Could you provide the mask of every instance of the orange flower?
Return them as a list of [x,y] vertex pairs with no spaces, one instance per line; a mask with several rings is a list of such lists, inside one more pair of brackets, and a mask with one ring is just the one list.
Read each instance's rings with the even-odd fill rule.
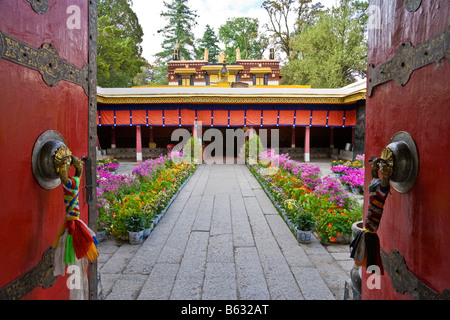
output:
[[335,242],[336,240],[333,236],[331,239],[330,237],[330,242]]
[[333,227],[332,226],[329,222],[328,227],[329,228]]
[[336,237],[340,237],[341,235],[341,233],[337,233],[336,236]]

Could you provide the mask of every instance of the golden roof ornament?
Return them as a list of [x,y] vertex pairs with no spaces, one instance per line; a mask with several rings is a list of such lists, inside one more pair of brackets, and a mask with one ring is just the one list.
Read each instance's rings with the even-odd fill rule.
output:
[[215,57],[218,58],[218,62],[221,64],[226,63],[226,59],[228,58],[228,54],[226,57],[224,52],[220,52],[222,53],[218,56]]

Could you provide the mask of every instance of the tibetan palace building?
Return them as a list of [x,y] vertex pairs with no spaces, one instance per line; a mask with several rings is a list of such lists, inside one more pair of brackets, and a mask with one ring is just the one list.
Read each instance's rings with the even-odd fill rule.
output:
[[[130,158],[138,161],[165,153],[168,145],[176,145],[179,141],[171,141],[172,132],[178,128],[186,128],[193,134],[201,138],[208,128],[218,128],[224,135],[227,128],[259,133],[261,129],[267,129],[267,146],[270,147],[271,135],[274,129],[278,129],[280,152],[309,161],[311,157],[330,157],[350,159],[355,155],[364,153],[366,81],[361,81],[342,88],[334,89],[314,89],[307,86],[279,86],[280,74],[279,61],[274,59],[271,51],[271,59],[255,60],[241,60],[238,51],[236,63],[226,64],[223,57],[219,57],[219,63],[209,63],[206,59],[194,61],[177,60],[176,52],[168,65],[168,86],[156,86],[125,88],[98,88],[97,92],[99,149],[108,156],[115,158]],[[241,146],[235,146],[234,156],[237,156]],[[202,139],[204,145],[211,142]]]

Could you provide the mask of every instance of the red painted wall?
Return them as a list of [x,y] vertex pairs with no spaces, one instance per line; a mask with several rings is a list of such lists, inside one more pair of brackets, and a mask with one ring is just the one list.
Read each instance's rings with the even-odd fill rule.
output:
[[[46,249],[51,246],[65,215],[62,186],[49,190],[42,189],[35,180],[31,170],[31,156],[36,139],[47,130],[55,130],[61,133],[73,154],[79,157],[88,154],[88,98],[82,87],[62,80],[57,87],[50,87],[44,83],[40,74],[36,71],[0,58],[0,180],[0,287],[3,287],[37,265]],[[87,0],[48,0],[50,8],[47,14],[36,14],[27,1],[3,0],[0,3],[0,31],[12,36],[21,41],[38,48],[45,42],[51,42],[57,49],[61,58],[81,68],[88,60],[88,43]],[[68,292],[64,278],[59,278],[52,288],[45,290],[38,287],[24,299],[68,299]],[[77,5],[81,10],[81,29],[67,29],[66,20],[70,15],[65,12],[70,5]],[[88,217],[88,208],[85,201],[85,181],[83,176],[80,197],[81,218],[86,222]]]
[[[379,231],[382,249],[388,253],[394,249],[399,250],[406,260],[407,268],[421,281],[435,291],[441,293],[445,289],[450,289],[450,275],[449,271],[450,257],[450,238],[448,234],[450,227],[450,207],[449,186],[450,176],[448,167],[450,134],[449,130],[450,108],[450,64],[447,58],[412,72],[409,82],[403,87],[399,87],[392,81],[375,87],[372,96],[367,99],[366,120],[366,159],[373,155],[379,157],[382,149],[389,144],[392,136],[399,131],[406,131],[411,134],[418,148],[420,165],[418,177],[414,186],[407,194],[401,194],[394,190],[387,200]],[[369,28],[368,63],[377,66],[393,58],[400,44],[408,40],[415,46],[442,32],[447,28],[450,14],[450,4],[447,0],[437,1],[423,1],[419,9],[412,13],[406,10],[403,1],[377,1],[370,1],[372,14],[379,15],[379,28]],[[363,272],[362,299],[412,299],[411,295],[397,293],[393,288],[388,275],[382,276],[381,288],[370,290],[365,286],[366,276]],[[366,170],[366,191],[370,180],[370,170]],[[366,192],[365,201],[365,213],[367,210],[368,196]]]

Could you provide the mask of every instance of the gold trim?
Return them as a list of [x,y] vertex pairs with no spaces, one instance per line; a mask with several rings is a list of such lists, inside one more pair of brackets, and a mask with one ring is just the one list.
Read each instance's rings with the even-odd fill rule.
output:
[[239,71],[244,70],[244,67],[240,65],[228,65],[226,66],[229,71]]
[[209,66],[202,66],[201,69],[203,71],[218,71],[223,67],[220,65],[215,65],[211,66],[207,65]]
[[272,73],[272,69],[268,67],[261,67],[257,68],[250,68],[250,73],[255,74],[263,74]]
[[175,96],[147,96],[133,97],[121,96],[116,97],[100,96],[97,97],[97,102],[105,104],[149,104],[172,103],[215,103],[238,104],[246,103],[265,104],[346,104],[365,99],[365,93],[348,97],[305,97],[297,96],[279,97],[243,96],[231,97],[226,95],[222,96],[218,95],[214,96]]
[[[208,65],[210,66],[203,66],[201,67],[201,71],[205,71],[209,74],[218,74],[221,69],[224,66],[220,65],[212,65],[214,66]],[[226,65],[227,69],[230,73],[231,74],[235,74],[240,71],[244,70],[244,67],[240,65]]]
[[350,103],[355,102],[359,100],[366,100],[366,92],[364,91],[343,98],[344,103]]
[[195,68],[178,68],[174,70],[174,73],[177,74],[193,74],[197,72]]
[[286,89],[297,88],[310,89],[311,87],[311,85],[252,85],[253,88],[266,88],[264,89],[271,88],[288,88]]

